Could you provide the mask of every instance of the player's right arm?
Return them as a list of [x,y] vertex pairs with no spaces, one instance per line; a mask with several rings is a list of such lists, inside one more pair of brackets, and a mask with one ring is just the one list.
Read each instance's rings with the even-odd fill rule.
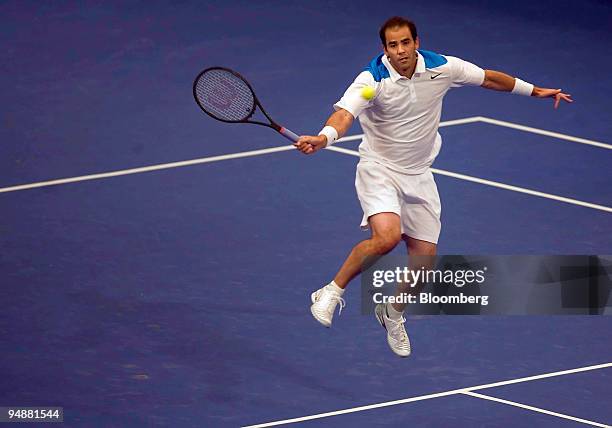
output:
[[[334,128],[338,134],[338,138],[343,137],[350,128],[354,120],[353,114],[342,108],[333,113],[328,119],[325,124],[325,126],[329,126]],[[311,154],[327,146],[328,138],[326,135],[321,135],[313,136],[305,135],[300,137],[294,146],[304,154]]]
[[[362,91],[364,87],[368,86],[374,89],[376,94],[378,85],[371,72],[366,70],[359,74],[347,89],[342,97],[334,106],[335,111],[328,119],[325,126],[317,136],[301,136],[295,144],[296,148],[305,154],[312,154],[325,147],[330,145],[337,139],[345,135],[351,126],[355,118],[365,109],[371,106],[377,96],[366,99],[362,95]],[[327,140],[331,137],[332,141]]]

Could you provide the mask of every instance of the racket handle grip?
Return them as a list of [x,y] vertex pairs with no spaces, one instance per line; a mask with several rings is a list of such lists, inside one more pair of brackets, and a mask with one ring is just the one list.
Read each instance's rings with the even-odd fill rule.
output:
[[280,127],[279,133],[286,137],[288,139],[293,142],[297,142],[297,141],[299,138],[300,137],[291,131],[283,127]]

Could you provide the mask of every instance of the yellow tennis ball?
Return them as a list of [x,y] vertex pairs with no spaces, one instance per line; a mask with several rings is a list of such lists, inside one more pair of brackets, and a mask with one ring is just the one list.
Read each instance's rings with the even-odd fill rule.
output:
[[361,95],[363,98],[367,100],[371,100],[375,95],[375,89],[370,86],[365,86],[361,91]]

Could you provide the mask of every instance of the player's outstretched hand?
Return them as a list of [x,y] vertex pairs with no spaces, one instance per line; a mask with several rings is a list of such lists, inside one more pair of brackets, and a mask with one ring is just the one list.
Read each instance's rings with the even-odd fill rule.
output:
[[312,154],[321,149],[325,147],[327,143],[327,137],[324,135],[312,136],[300,136],[298,140],[294,145],[298,150],[304,154]]
[[554,98],[554,108],[557,109],[561,101],[562,100],[571,104],[573,101],[570,94],[563,93],[561,89],[552,89],[535,87],[534,89],[533,96],[540,98]]

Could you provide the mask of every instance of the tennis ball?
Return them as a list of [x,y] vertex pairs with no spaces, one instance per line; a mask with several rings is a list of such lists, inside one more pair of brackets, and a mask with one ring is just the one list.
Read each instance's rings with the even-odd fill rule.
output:
[[361,91],[361,95],[363,98],[367,100],[371,100],[375,95],[375,89],[370,86],[365,86]]

